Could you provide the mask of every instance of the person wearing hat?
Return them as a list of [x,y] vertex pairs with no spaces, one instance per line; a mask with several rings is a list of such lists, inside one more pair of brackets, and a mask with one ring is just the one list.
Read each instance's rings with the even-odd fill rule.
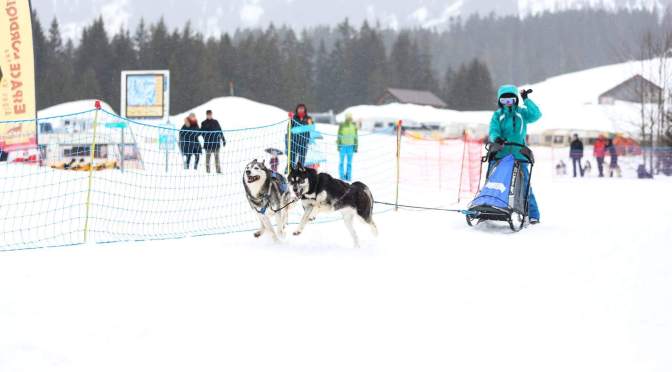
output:
[[346,181],[351,181],[353,156],[358,150],[358,133],[357,124],[353,121],[353,117],[351,113],[346,113],[345,121],[339,125],[337,140],[337,144],[340,156],[339,169],[340,179]]
[[222,174],[219,156],[221,146],[226,146],[226,141],[222,131],[222,129],[218,121],[213,118],[213,114],[211,110],[206,110],[206,120],[202,122],[201,127],[202,134],[204,141],[204,146],[206,153],[206,172],[210,174],[210,166],[211,162],[210,159],[214,156],[215,160],[214,160],[217,174]]
[[[500,149],[496,155],[496,159],[504,158],[506,155],[511,154],[518,160],[527,160],[527,158],[520,152],[521,148],[512,146],[506,146],[505,143],[514,143],[526,146],[527,125],[535,122],[540,119],[542,115],[540,109],[528,96],[533,91],[524,89],[520,91],[520,98],[522,98],[523,106],[519,106],[520,100],[518,94],[518,88],[513,85],[504,85],[499,88],[497,95],[499,109],[494,112],[491,120],[489,132],[489,141],[497,145]],[[531,187],[530,189],[529,198],[529,223],[535,224],[540,222],[540,213],[536,199]],[[526,179],[529,178],[529,170],[527,166],[522,166],[523,172]]]

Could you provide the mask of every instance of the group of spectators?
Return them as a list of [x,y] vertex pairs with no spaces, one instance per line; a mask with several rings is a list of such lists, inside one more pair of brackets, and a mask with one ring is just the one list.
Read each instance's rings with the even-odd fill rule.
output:
[[[184,123],[179,133],[179,143],[184,161],[184,169],[191,169],[191,159],[194,159],[193,169],[198,169],[200,157],[204,149],[206,154],[206,172],[210,173],[211,157],[214,157],[215,168],[217,173],[221,173],[220,159],[219,154],[221,147],[226,146],[226,140],[219,122],[213,118],[213,112],[209,109],[206,113],[207,118],[199,125],[195,114],[191,113],[185,118]],[[288,153],[290,165],[295,166],[299,164],[306,165],[306,158],[311,141],[311,135],[314,131],[313,121],[305,104],[298,104],[292,116],[290,132],[285,138],[285,149]],[[345,121],[339,125],[337,140],[337,147],[340,155],[339,170],[340,178],[345,181],[352,181],[352,163],[354,155],[358,150],[358,127],[349,113]],[[276,163],[274,168],[277,168],[277,158],[275,158]],[[199,137],[203,139],[202,146]]]
[[[616,175],[620,177],[621,171],[618,162],[618,152],[613,139],[600,135],[595,142],[593,146],[593,155],[596,159],[598,170],[598,177],[604,177],[604,168],[605,158],[608,153],[610,158],[609,167],[609,177]],[[573,139],[570,145],[570,158],[572,159],[573,177],[577,177],[577,168],[579,176],[583,177],[590,165],[589,161],[585,167],[582,162],[584,155],[584,146],[578,134],[574,134]]]

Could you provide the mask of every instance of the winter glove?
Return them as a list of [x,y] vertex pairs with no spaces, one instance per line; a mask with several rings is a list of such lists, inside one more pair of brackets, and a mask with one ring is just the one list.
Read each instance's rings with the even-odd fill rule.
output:
[[523,100],[525,100],[527,99],[529,94],[533,92],[533,90],[531,89],[523,89],[520,91],[520,95]]
[[358,146],[355,146],[354,149],[354,153],[357,153],[358,151]]
[[502,148],[503,146],[506,142],[506,140],[500,137],[499,137],[495,139],[495,143],[501,145]]

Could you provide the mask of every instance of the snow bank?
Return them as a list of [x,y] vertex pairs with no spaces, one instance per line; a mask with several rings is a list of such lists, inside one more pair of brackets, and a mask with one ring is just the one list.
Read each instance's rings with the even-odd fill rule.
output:
[[[82,100],[69,102],[60,104],[43,109],[38,111],[38,118],[47,118],[74,114],[95,109],[95,99],[88,99],[86,100]],[[100,101],[103,109],[109,112],[115,113],[111,106],[104,101]]]
[[639,74],[657,84],[662,85],[655,74],[660,62],[656,60],[646,60],[642,61],[633,61],[617,64],[603,66],[556,76],[537,83],[525,86],[535,90],[534,99],[541,105],[550,107],[577,104],[597,104],[599,95],[614,87],[635,75]]
[[240,97],[219,97],[211,100],[205,103],[185,112],[171,117],[171,122],[177,125],[181,125],[186,117],[192,112],[196,114],[199,121],[205,120],[205,114],[206,110],[212,110],[214,118],[218,120],[224,129],[236,129],[257,127],[277,123],[287,119],[287,112],[275,106],[264,104],[248,99]]
[[544,116],[538,125],[529,126],[528,132],[532,134],[540,134],[546,130],[589,131],[616,133],[624,133],[635,135],[639,132],[638,125],[640,121],[640,106],[635,103],[617,101],[613,105],[599,104],[599,96],[637,74],[641,75],[657,84],[662,84],[656,75],[656,71],[659,65],[659,60],[646,60],[642,61],[634,61],[598,67],[577,72],[561,75],[530,85],[524,86],[535,91],[532,96],[534,100],[540,107]]
[[614,133],[626,133],[634,136],[639,132],[638,124],[640,120],[640,114],[638,105],[626,102],[617,102],[613,105],[577,104],[569,104],[565,106],[539,104],[543,115],[542,119],[538,122],[528,126],[528,134],[540,134],[546,131],[576,131],[583,132],[588,131]]

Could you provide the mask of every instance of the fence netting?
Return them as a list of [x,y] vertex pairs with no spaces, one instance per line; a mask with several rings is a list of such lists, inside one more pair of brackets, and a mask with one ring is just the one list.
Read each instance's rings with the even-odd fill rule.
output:
[[[245,197],[242,178],[245,165],[253,159],[264,160],[283,174],[287,168],[287,144],[294,136],[287,136],[288,120],[279,118],[278,122],[245,129],[223,129],[221,134],[173,125],[150,125],[125,119],[104,110],[91,110],[86,112],[39,120],[38,146],[4,155],[0,167],[0,251],[80,244],[86,242],[109,242],[166,239],[246,231],[258,228],[258,222]],[[436,207],[454,205],[461,196],[473,194],[478,187],[482,143],[476,140],[460,138],[437,138],[415,133],[405,133],[400,138],[401,145],[399,169],[397,165],[397,137],[395,133],[387,134],[360,132],[357,153],[353,156],[352,179],[367,183],[377,201],[406,204]],[[315,125],[308,130],[307,141],[301,148],[303,164],[338,177],[340,157],[336,126]],[[292,206],[291,221],[296,222],[301,218],[302,206]],[[375,213],[391,210],[390,206],[376,204]],[[0,122],[0,125],[16,125],[16,122]]]

